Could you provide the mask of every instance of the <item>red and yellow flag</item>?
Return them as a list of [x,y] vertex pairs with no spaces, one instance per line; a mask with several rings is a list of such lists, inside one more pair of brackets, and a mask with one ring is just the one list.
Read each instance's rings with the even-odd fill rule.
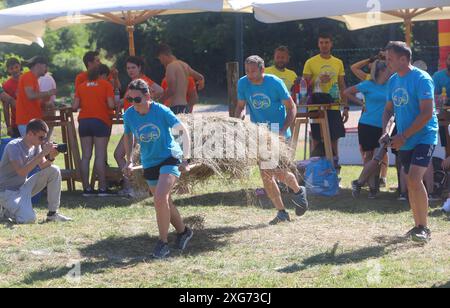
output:
[[446,61],[447,57],[450,52],[450,20],[442,20],[440,21],[439,22],[439,36],[440,58],[440,68],[444,70],[447,66],[446,65]]

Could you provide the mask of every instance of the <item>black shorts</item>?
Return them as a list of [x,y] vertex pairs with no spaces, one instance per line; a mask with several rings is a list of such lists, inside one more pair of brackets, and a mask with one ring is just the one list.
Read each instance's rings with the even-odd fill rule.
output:
[[90,119],[80,119],[79,122],[79,133],[81,138],[90,137],[103,138],[107,138],[111,136],[111,128],[107,124],[102,121],[98,119],[92,118],[88,118]]
[[411,165],[414,165],[426,168],[428,167],[430,163],[436,146],[432,145],[418,144],[415,149],[407,151],[399,151],[400,159],[402,165],[405,169],[406,174],[408,174],[410,170]]
[[157,186],[159,178],[161,174],[171,174],[179,178],[180,176],[180,172],[178,168],[181,164],[181,160],[171,157],[166,160],[157,166],[144,169],[144,176],[149,186],[153,187]]
[[360,123],[359,123],[358,127],[358,131],[359,143],[361,145],[362,149],[364,152],[373,151],[377,148],[380,147],[379,140],[381,138],[382,134],[382,128],[377,127]]
[[[330,133],[332,142],[344,137],[346,134],[344,124],[342,118],[341,112],[338,110],[327,110],[328,120]],[[320,126],[319,124],[311,124],[311,128],[312,136],[313,140],[318,141],[322,141]]]
[[187,114],[188,112],[188,108],[187,106],[183,106],[179,105],[180,106],[175,106],[170,108],[175,115],[180,114]]
[[447,135],[446,131],[446,127],[444,126],[439,126],[439,133],[442,147],[446,147],[447,145],[446,135]]

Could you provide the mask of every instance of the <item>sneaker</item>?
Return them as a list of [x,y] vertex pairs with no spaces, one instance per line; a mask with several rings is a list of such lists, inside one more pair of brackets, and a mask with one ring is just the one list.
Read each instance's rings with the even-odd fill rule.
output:
[[422,226],[417,227],[414,233],[413,231],[411,235],[413,241],[419,243],[426,243],[430,241],[431,239],[431,232],[429,228]]
[[355,180],[351,182],[352,188],[352,195],[355,199],[359,198],[361,192],[362,186],[363,185],[359,184],[358,180]]
[[89,198],[90,197],[95,197],[99,194],[94,190],[90,189],[85,189],[83,192],[82,196],[85,197]]
[[448,199],[447,199],[442,208],[442,211],[446,213],[450,213],[450,198]]
[[375,189],[370,189],[368,196],[368,199],[372,199],[370,200],[376,199],[376,198],[378,191]]
[[154,249],[152,256],[156,259],[163,259],[169,256],[170,252],[168,243],[162,242],[164,241],[159,240]]
[[397,201],[408,201],[408,197],[407,194],[403,193],[401,193],[397,199]]
[[408,238],[412,237],[412,234],[416,233],[418,229],[418,227],[415,227],[413,228],[405,234],[405,237]]
[[72,221],[72,219],[63,215],[59,213],[55,213],[55,214],[51,216],[47,216],[46,221],[47,222],[67,222]]
[[178,249],[182,250],[182,251],[186,249],[186,247],[191,239],[192,239],[194,233],[193,232],[190,228],[186,227],[185,231],[181,234],[178,234],[177,237],[176,241],[176,245],[178,248]]
[[135,195],[134,190],[130,188],[128,189],[123,189],[118,192],[118,196],[129,198],[133,198]]
[[278,211],[278,213],[276,217],[268,224],[273,225],[275,225],[282,222],[291,222],[289,214],[285,211]]
[[439,195],[433,194],[429,194],[428,198],[429,200],[429,202],[434,202],[441,201],[442,199]]
[[379,187],[382,188],[386,188],[387,186],[387,182],[386,178],[380,178],[379,181]]
[[108,189],[99,189],[98,192],[97,196],[100,197],[107,197],[118,196],[116,195],[118,194],[114,193]]
[[303,216],[309,208],[309,206],[307,198],[307,192],[305,187],[301,185],[299,193],[294,195],[296,196],[292,200],[292,201],[295,206],[295,212],[297,216]]

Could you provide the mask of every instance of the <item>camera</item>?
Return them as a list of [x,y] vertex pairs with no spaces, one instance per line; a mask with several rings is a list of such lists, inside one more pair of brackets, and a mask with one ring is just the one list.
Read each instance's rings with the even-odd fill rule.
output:
[[67,144],[55,144],[55,147],[58,152],[64,154],[68,152],[68,148]]

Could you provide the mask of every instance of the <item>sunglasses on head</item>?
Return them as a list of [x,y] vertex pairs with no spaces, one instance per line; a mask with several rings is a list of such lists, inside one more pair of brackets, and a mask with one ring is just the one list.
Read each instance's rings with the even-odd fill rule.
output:
[[142,97],[134,97],[136,98],[130,97],[125,98],[131,103],[133,103],[140,104],[142,101]]

